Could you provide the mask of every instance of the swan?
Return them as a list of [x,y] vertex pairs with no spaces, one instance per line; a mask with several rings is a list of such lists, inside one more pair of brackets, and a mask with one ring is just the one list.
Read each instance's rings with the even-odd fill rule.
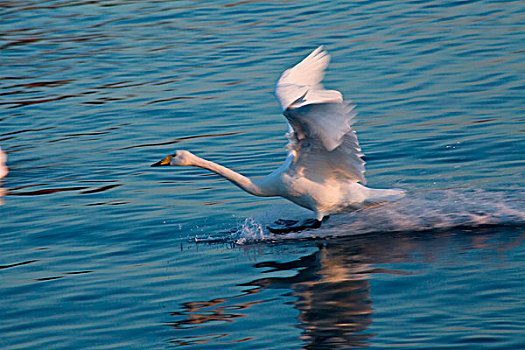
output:
[[201,158],[185,150],[180,150],[151,165],[152,167],[165,166],[195,166],[209,170],[225,178],[245,191],[255,196],[268,197],[280,196],[314,212],[315,219],[309,219],[300,224],[295,221],[279,220],[275,223],[286,227],[267,227],[273,232],[282,233],[320,227],[323,220],[330,215],[344,211],[360,209],[387,201],[399,199],[404,195],[404,191],[397,189],[375,189],[366,187],[365,170],[360,147],[355,132],[351,127],[355,120],[354,105],[343,101],[343,96],[339,91],[326,89],[321,85],[330,57],[321,45],[295,66],[283,72],[276,84],[275,94],[286,118],[288,126],[287,158],[281,166],[264,178],[252,180],[226,167]]
[[8,169],[6,165],[5,165],[7,157],[6,153],[2,151],[1,146],[0,148],[0,180],[8,174]]

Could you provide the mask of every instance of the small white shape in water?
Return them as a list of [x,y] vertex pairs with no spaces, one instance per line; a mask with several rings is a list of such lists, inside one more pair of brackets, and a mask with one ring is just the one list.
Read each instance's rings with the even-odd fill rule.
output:
[[2,151],[1,146],[0,149],[0,180],[8,174],[8,169],[6,165],[7,156],[5,152]]

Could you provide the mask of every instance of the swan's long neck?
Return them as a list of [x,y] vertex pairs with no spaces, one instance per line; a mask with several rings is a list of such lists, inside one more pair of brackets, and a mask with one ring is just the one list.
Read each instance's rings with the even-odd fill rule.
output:
[[234,171],[223,166],[207,160],[201,158],[193,155],[192,160],[192,165],[209,170],[225,178],[237,186],[249,193],[258,196],[271,196],[274,194],[271,194],[263,188],[248,178]]

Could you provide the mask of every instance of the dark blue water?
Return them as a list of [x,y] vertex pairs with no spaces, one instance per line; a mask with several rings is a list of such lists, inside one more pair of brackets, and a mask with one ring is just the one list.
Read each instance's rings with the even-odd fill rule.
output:
[[[117,1],[9,1],[0,6],[0,145],[8,155],[9,174],[0,184],[0,349],[132,349],[199,348],[279,349],[390,348],[516,349],[525,347],[525,243],[525,112],[525,4],[521,1],[407,1],[291,1],[281,2],[227,1],[165,1],[143,2]],[[364,211],[333,216],[322,228],[283,236],[272,236],[264,227],[278,218],[306,218],[311,214],[283,200],[252,197],[217,176],[195,168],[149,168],[150,164],[179,149],[187,149],[252,177],[266,175],[285,159],[286,127],[272,90],[279,75],[322,43],[333,57],[324,86],[338,90],[358,105],[356,129],[366,159],[368,186],[380,188],[404,188],[408,194],[402,201]]]

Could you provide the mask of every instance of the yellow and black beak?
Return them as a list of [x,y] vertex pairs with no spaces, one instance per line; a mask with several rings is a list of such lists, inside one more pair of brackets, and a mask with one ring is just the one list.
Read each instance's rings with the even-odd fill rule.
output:
[[169,166],[171,161],[173,157],[172,155],[169,155],[163,159],[162,160],[151,165],[151,167],[165,166]]

